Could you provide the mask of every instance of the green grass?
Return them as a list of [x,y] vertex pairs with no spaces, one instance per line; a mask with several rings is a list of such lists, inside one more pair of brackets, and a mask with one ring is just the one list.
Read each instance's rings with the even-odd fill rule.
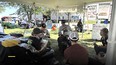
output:
[[87,22],[86,20],[84,24],[96,24],[96,21],[94,20],[88,20]]
[[55,39],[55,41],[58,37],[58,28],[56,31],[52,31],[51,29],[50,34],[51,39]]
[[32,28],[30,29],[26,29],[26,32],[25,29],[16,28],[14,29],[4,29],[4,31],[6,34],[15,33],[19,33],[23,34],[24,32],[25,31],[24,37],[25,36],[30,36],[33,29]]

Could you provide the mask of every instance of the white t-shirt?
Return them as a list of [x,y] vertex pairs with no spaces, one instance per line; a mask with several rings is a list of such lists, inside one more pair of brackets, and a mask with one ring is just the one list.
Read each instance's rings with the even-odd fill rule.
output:
[[[65,34],[66,33],[67,36],[67,33],[68,33],[73,30],[71,30],[71,27],[69,25],[63,25],[63,26],[60,26],[60,28],[59,28],[59,33],[58,33],[60,35],[60,34]],[[62,32],[63,31],[63,33]],[[64,33],[64,32],[66,32]]]

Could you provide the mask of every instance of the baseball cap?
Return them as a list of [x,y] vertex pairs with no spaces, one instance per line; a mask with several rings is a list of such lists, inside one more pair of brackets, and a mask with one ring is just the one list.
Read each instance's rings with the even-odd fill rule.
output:
[[43,23],[40,25],[44,28],[46,28],[46,24],[44,23]]
[[34,28],[32,32],[32,36],[33,34],[37,34],[42,33],[42,32],[43,31],[38,28]]
[[71,34],[69,36],[70,39],[73,40],[78,40],[79,38],[79,36],[77,32],[71,32]]

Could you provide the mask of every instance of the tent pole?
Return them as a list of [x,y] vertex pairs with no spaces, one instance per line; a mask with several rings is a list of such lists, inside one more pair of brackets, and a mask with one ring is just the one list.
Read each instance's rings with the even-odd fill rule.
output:
[[82,33],[82,37],[83,39],[84,28],[83,30],[84,26],[85,18],[85,13],[86,3],[84,3],[83,10],[83,22]]
[[59,14],[59,6],[56,6],[56,20],[58,24]]
[[36,15],[35,11],[36,13],[35,8],[36,10],[35,2],[33,3],[34,11],[34,18],[35,22],[34,20],[35,24],[35,27],[37,27],[36,20]]
[[108,43],[107,49],[106,60],[106,65],[115,65],[116,64],[115,60],[116,62],[116,27],[115,29],[116,23],[116,3],[115,5],[116,1],[116,0],[112,0],[112,5],[111,18],[110,26],[109,30]]
[[58,19],[59,15],[58,14],[58,10],[56,11],[57,13],[57,22],[58,24]]

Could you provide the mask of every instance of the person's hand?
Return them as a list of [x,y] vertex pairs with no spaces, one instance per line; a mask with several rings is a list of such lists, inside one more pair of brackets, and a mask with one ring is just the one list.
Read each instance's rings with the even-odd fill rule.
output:
[[93,40],[93,45],[96,46],[97,45],[95,40],[94,42]]
[[96,43],[96,41],[93,41],[93,43]]
[[42,38],[44,35],[42,32],[38,37]]

